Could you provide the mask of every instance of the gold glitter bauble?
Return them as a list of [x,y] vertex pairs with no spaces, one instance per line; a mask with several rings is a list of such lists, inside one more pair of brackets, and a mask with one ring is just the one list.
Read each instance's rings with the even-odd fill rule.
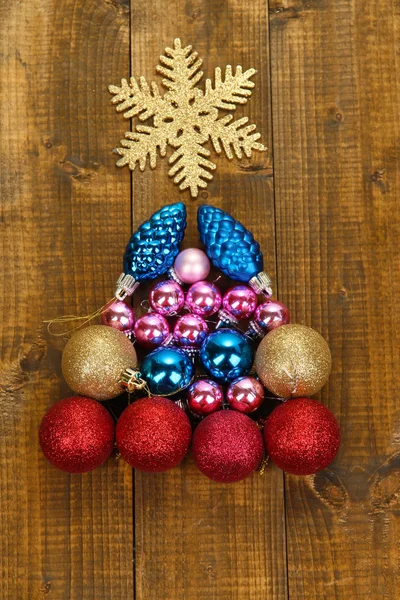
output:
[[62,371],[66,381],[73,391],[80,395],[88,396],[97,400],[105,400],[113,398],[121,394],[123,390],[119,383],[122,372],[129,367],[134,368],[138,365],[136,352],[131,342],[123,333],[113,328],[101,325],[94,325],[76,332],[65,347],[62,358]]
[[275,395],[285,398],[309,396],[319,391],[328,379],[331,368],[331,354],[327,343],[317,331],[304,325],[294,324],[281,326],[267,334],[261,342],[256,352],[255,363],[257,372],[264,386]]

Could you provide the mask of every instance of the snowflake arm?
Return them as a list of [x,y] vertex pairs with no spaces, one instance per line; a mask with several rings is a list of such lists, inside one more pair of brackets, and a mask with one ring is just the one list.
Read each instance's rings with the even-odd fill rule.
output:
[[163,85],[170,90],[168,100],[181,103],[183,99],[186,104],[200,92],[194,88],[203,76],[203,72],[199,70],[202,64],[202,60],[198,58],[198,53],[192,50],[192,46],[182,47],[180,39],[174,39],[174,48],[166,48],[165,52],[167,56],[161,55],[159,60],[162,64],[157,66],[156,70],[165,77],[162,81]]
[[206,158],[210,155],[209,150],[201,145],[203,143],[203,139],[200,135],[198,140],[193,137],[193,134],[184,134],[181,137],[177,138],[179,145],[178,149],[173,153],[168,162],[173,165],[169,171],[169,175],[174,178],[174,182],[179,185],[180,190],[184,190],[190,188],[191,195],[197,198],[199,189],[207,187],[207,182],[214,177],[209,171],[216,169],[216,165],[211,161]]
[[166,155],[167,142],[167,138],[163,130],[156,128],[142,125],[138,125],[135,132],[125,132],[125,139],[121,140],[121,146],[115,150],[122,158],[117,161],[117,166],[123,166],[128,165],[131,170],[135,169],[137,163],[139,163],[139,167],[141,171],[145,170],[148,156],[149,158],[150,167],[154,169],[156,167],[157,151],[158,148],[162,157]]
[[114,96],[112,102],[118,105],[115,109],[119,112],[125,111],[124,118],[130,118],[138,116],[140,120],[145,120],[156,114],[164,115],[168,109],[168,104],[160,95],[157,85],[153,82],[149,85],[144,77],[140,77],[139,82],[132,76],[129,84],[126,79],[121,79],[121,87],[110,85],[109,90]]
[[206,79],[204,98],[199,98],[199,104],[205,102],[208,106],[228,110],[235,110],[237,104],[245,104],[250,96],[255,85],[250,79],[256,73],[256,69],[249,69],[243,73],[242,66],[237,66],[235,74],[233,74],[231,65],[227,65],[225,71],[225,80],[222,79],[222,71],[218,66],[215,70],[215,81],[214,88],[211,79]]
[[209,124],[209,132],[215,151],[219,154],[224,149],[226,155],[229,159],[233,158],[232,146],[237,158],[241,159],[244,153],[246,157],[250,158],[253,150],[265,151],[266,147],[257,141],[261,136],[259,132],[253,133],[257,126],[253,124],[247,125],[248,121],[248,117],[244,117],[235,121],[231,122],[233,118],[231,114]]

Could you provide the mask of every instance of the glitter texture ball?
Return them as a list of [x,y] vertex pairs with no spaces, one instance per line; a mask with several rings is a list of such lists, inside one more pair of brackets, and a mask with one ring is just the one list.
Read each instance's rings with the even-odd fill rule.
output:
[[281,326],[267,334],[261,342],[256,352],[255,363],[257,372],[264,386],[274,394],[283,398],[309,396],[319,391],[326,382],[329,376],[331,368],[331,354],[327,343],[317,331],[306,326],[295,324]]
[[273,462],[281,469],[289,473],[299,475],[309,475],[321,470],[330,464],[336,456],[340,443],[340,431],[339,426],[332,412],[318,401],[308,398],[296,398],[280,405],[274,410],[268,418],[264,430],[264,438],[267,452]]
[[147,348],[156,348],[165,342],[170,335],[170,328],[168,322],[161,314],[155,313],[147,313],[137,319],[134,328],[134,333],[136,341],[141,345]]
[[200,347],[208,335],[208,326],[202,317],[194,314],[187,314],[180,317],[177,321],[175,325],[173,334],[174,340],[179,346],[186,347]]
[[165,398],[159,397],[152,397],[136,401],[126,408],[117,423],[116,434],[117,445],[123,459],[136,469],[147,472],[161,472],[173,468],[181,462],[188,450],[192,432],[189,420],[184,411],[173,402]]
[[167,347],[160,347],[147,355],[143,360],[141,366],[142,377],[145,379],[152,394],[161,395],[171,395],[188,386],[191,382],[194,371],[194,367],[192,362],[186,353],[180,349]]
[[195,248],[189,248],[180,252],[174,262],[174,269],[177,276],[183,283],[190,284],[204,280],[208,277],[210,270],[210,262],[206,254],[202,250]]
[[184,305],[185,300],[183,290],[179,284],[172,280],[161,281],[154,286],[150,293],[149,300],[151,306],[153,310],[164,316],[174,315],[180,312]]
[[228,383],[241,376],[249,373],[253,363],[253,350],[247,338],[241,333],[232,329],[225,328],[212,333],[208,337],[204,343],[200,351],[200,359],[207,372],[215,378],[219,383]]
[[222,387],[212,380],[201,379],[196,381],[190,385],[187,391],[187,403],[190,410],[197,416],[205,416],[221,409],[223,405],[224,397]]
[[102,325],[108,326],[128,334],[132,332],[135,321],[134,313],[133,309],[124,302],[116,300],[109,304],[101,315],[101,321]]
[[94,469],[102,464],[109,458],[114,446],[114,422],[107,410],[100,404],[92,399],[79,396],[74,396],[61,400],[51,407],[42,419],[39,431],[39,442],[44,455],[50,463],[59,469],[71,473],[83,473]]
[[193,284],[189,289],[186,296],[186,306],[191,312],[202,317],[207,317],[216,313],[221,306],[222,298],[221,294],[217,287],[212,283],[207,281],[201,281]]
[[115,329],[101,325],[95,325],[77,331],[67,343],[62,356],[62,372],[67,383],[75,393],[93,398],[97,400],[105,400],[113,398],[121,394],[123,390],[119,383],[122,372],[127,368],[137,368],[137,356],[133,345],[123,333]]
[[239,320],[249,318],[253,313],[257,305],[257,297],[254,291],[249,287],[245,285],[238,285],[229,289],[224,295],[222,304],[225,311]]
[[227,391],[227,400],[230,408],[245,413],[251,413],[258,409],[264,401],[264,389],[260,382],[254,378],[249,376],[245,376],[237,379],[230,384]]
[[197,427],[194,433],[192,447],[195,464],[204,475],[217,482],[230,483],[239,481],[247,477],[258,468],[263,457],[263,442],[261,433],[255,422],[245,415],[239,412],[228,410],[222,410],[206,417]]

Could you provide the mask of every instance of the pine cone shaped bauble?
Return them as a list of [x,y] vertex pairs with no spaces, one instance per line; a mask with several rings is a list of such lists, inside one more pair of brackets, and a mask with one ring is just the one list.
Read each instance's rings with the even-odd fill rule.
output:
[[263,258],[259,244],[255,240],[251,232],[229,214],[218,208],[208,205],[203,205],[198,208],[198,226],[201,240],[206,247],[206,252],[212,263],[231,279],[238,281],[247,282],[263,270]]
[[136,281],[142,281],[148,279],[153,279],[165,273],[173,264],[175,258],[179,252],[179,243],[183,240],[186,224],[186,209],[184,203],[175,203],[164,207],[152,215],[149,220],[144,222],[131,237],[127,245],[124,257],[124,272],[134,277]]

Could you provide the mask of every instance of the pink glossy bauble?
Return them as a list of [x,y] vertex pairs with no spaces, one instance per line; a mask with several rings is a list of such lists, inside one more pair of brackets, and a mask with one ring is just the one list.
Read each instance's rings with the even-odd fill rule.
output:
[[184,305],[185,298],[184,297],[184,292],[179,284],[172,280],[158,282],[150,293],[149,301],[153,310],[165,316],[174,315],[180,312]]
[[286,305],[276,300],[268,300],[268,301],[258,306],[255,312],[254,321],[261,327],[263,331],[267,333],[282,325],[290,324],[290,312]]
[[206,281],[200,281],[193,284],[189,289],[186,296],[186,307],[193,313],[203,317],[207,317],[217,312],[221,305],[222,299],[221,294],[217,287],[213,283]]
[[161,314],[155,313],[148,313],[137,319],[134,328],[134,332],[137,343],[148,348],[154,348],[159,346],[165,342],[170,335],[170,330],[168,322]]
[[187,314],[180,317],[177,321],[175,325],[173,334],[174,340],[180,347],[200,347],[208,335],[208,326],[202,317],[195,314]]
[[202,250],[195,248],[189,248],[180,252],[176,258],[174,264],[174,270],[179,279],[184,283],[191,284],[204,280],[208,277],[210,270],[210,262],[206,254]]
[[107,326],[114,328],[127,334],[132,332],[135,320],[133,309],[122,301],[115,300],[107,306],[105,310],[101,315],[101,324]]
[[237,285],[227,290],[227,291],[224,295],[222,304],[225,311],[239,320],[249,318],[253,313],[257,306],[257,297],[254,291],[249,286],[243,285]]
[[227,391],[227,400],[230,408],[245,413],[250,413],[258,409],[264,401],[264,390],[262,384],[255,378],[249,376],[245,376],[237,379],[231,383]]
[[222,387],[212,380],[197,380],[187,389],[187,400],[189,409],[198,416],[204,416],[221,409],[223,404],[223,392]]

